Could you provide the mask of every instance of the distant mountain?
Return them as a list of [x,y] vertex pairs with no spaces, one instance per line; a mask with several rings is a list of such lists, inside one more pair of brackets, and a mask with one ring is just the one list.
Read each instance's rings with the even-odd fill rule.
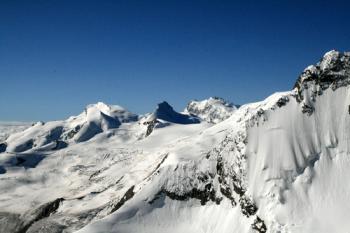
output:
[[190,102],[187,106],[185,110],[185,112],[199,117],[204,120],[210,123],[218,123],[230,117],[237,110],[237,106],[224,100],[224,99],[217,97],[209,97],[211,98],[205,100],[199,101],[194,100]]
[[76,143],[86,141],[90,139],[101,132],[105,132],[111,129],[118,128],[123,123],[130,122],[138,120],[138,116],[129,112],[120,106],[114,105],[109,105],[99,102],[100,103],[88,105],[83,113],[77,116],[75,116],[63,121],[39,122],[22,132],[14,133],[6,139],[7,151],[12,152],[23,152],[33,148],[50,149],[59,149],[66,146],[70,143]]
[[182,114],[175,111],[172,106],[171,106],[165,101],[162,102],[158,104],[156,109],[152,114],[148,114],[144,119],[141,119],[141,122],[145,125],[147,125],[147,129],[146,134],[145,136],[149,136],[155,128],[160,127],[161,128],[172,123],[177,124],[195,124],[200,123],[200,120],[196,117],[186,114]]
[[169,122],[179,124],[187,124],[200,123],[200,120],[197,118],[186,114],[182,114],[175,111],[174,110],[168,103],[164,101],[164,102],[158,104],[158,105],[155,111],[151,114],[150,119],[154,120],[155,119],[163,120]]
[[349,228],[350,186],[348,179],[350,175],[350,52],[329,51],[317,64],[307,67],[299,77],[292,91],[275,93],[262,101],[243,105],[238,108],[219,98],[190,102],[184,113],[178,113],[166,102],[160,103],[153,113],[137,116],[118,106],[111,106],[100,103],[88,106],[84,113],[63,121],[39,123],[23,131],[13,134],[0,146],[7,147],[0,152],[0,232],[28,233],[67,232],[90,233],[132,233],[136,232],[153,233],[161,232],[174,233],[186,232],[227,233],[235,232],[244,233],[311,233],[347,232]]

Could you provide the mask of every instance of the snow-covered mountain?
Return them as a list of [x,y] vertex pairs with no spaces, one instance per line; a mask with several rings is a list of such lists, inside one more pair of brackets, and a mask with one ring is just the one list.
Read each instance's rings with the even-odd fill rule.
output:
[[149,114],[148,114],[141,119],[142,124],[147,126],[147,130],[145,136],[149,136],[153,131],[156,128],[161,128],[167,126],[171,124],[195,124],[200,123],[200,119],[199,118],[186,113],[184,114],[176,112],[166,101],[163,102],[158,104],[156,109],[153,113]]
[[98,134],[102,132],[108,132],[108,130],[118,128],[123,123],[138,121],[138,116],[129,112],[123,108],[119,106],[106,105],[106,104],[99,102],[100,103],[88,105],[83,113],[79,115],[63,121],[55,121],[46,123],[40,122],[22,132],[15,133],[6,139],[7,151],[10,152],[23,152],[32,149],[59,149],[65,147],[70,143],[74,142],[75,143],[86,141]]
[[9,136],[9,135],[13,134],[17,132],[23,131],[28,128],[33,124],[29,122],[1,122],[0,120],[0,142],[2,142],[6,140]]
[[199,101],[194,100],[190,102],[187,106],[185,110],[185,112],[199,117],[204,120],[209,122],[210,123],[218,123],[228,118],[237,110],[237,106],[224,100],[224,99],[217,97],[209,97],[211,98],[205,100]]
[[[346,178],[350,175],[350,54],[330,50],[316,65],[307,67],[297,81],[293,90],[274,94],[260,102],[243,105],[237,109],[233,106],[214,98],[201,102],[192,102],[184,113],[178,113],[167,103],[161,103],[153,113],[138,117],[121,108],[102,104],[92,105],[82,114],[64,121],[39,124],[12,135],[6,141],[6,152],[0,153],[0,232],[77,232],[81,233],[110,232],[151,232],[198,232],[215,233],[236,232],[240,233],[263,232],[283,233],[336,232],[345,233],[349,230],[350,188]],[[23,146],[28,139],[32,141],[31,146]],[[56,140],[56,147],[46,146]],[[57,147],[59,141],[65,142],[65,146]],[[54,130],[60,125],[59,134]]]

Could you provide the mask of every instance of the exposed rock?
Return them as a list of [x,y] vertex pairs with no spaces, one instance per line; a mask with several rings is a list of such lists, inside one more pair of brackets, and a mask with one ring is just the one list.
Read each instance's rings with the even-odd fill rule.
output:
[[53,201],[46,203],[40,206],[32,211],[29,212],[24,215],[26,220],[28,221],[27,225],[30,225],[37,221],[38,221],[49,216],[56,211],[59,207],[61,203],[64,199],[62,198],[58,198]]
[[134,190],[134,186],[131,187],[127,190],[122,198],[114,205],[113,205],[111,210],[110,213],[112,213],[116,211],[121,207],[130,199],[135,195],[133,194],[135,194],[133,190]]
[[303,100],[303,91],[311,87],[312,86],[316,86],[317,91],[313,94],[316,95],[322,94],[322,90],[324,90],[330,87],[334,90],[342,86],[349,85],[350,83],[350,53],[348,52],[343,53],[333,50],[326,53],[322,59],[316,65],[312,65],[306,68],[300,76],[294,86],[297,92],[296,98],[299,102]]
[[253,215],[257,212],[258,208],[257,207],[253,202],[253,201],[246,196],[244,195],[242,195],[239,200],[240,205],[242,212],[245,216],[249,217]]
[[164,194],[168,197],[173,200],[186,201],[193,198],[196,199],[200,200],[201,205],[205,205],[208,201],[216,202],[214,203],[219,204],[222,200],[222,198],[216,197],[212,184],[208,183],[210,184],[205,185],[205,186],[204,190],[200,190],[196,188],[194,188],[190,191],[186,193],[181,194],[174,192],[169,191],[165,189],[162,189],[159,193],[155,195],[155,198],[148,202],[151,204],[163,194]]
[[257,216],[252,225],[252,229],[253,229],[260,233],[265,233],[267,232],[267,228],[263,220],[261,219]]
[[7,145],[6,143],[0,143],[0,153],[2,153],[6,151]]
[[281,98],[276,102],[278,103],[276,103],[278,107],[280,107],[284,106],[289,102],[289,98],[286,96]]
[[76,125],[78,126],[75,126],[72,130],[68,131],[66,138],[65,136],[64,139],[70,139],[74,137],[79,131],[81,129],[81,125]]
[[147,128],[145,136],[147,137],[148,136],[153,132],[153,130],[158,122],[156,119],[150,121],[144,122],[144,125],[147,125]]
[[200,123],[200,121],[198,118],[188,115],[179,113],[174,110],[166,101],[162,102],[163,103],[158,104],[156,111],[149,117],[153,119],[151,120],[158,119],[166,121],[173,123],[182,124],[187,124]]
[[302,106],[302,112],[305,113],[310,116],[314,111],[314,107],[308,105],[304,103]]

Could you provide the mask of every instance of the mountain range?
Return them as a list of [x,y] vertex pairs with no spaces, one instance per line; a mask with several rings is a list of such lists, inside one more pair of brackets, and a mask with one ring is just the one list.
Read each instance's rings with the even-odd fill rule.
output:
[[202,101],[192,100],[182,112],[177,112],[168,102],[159,103],[153,112],[142,115],[133,114],[121,106],[99,103],[88,105],[82,113],[64,120],[21,125],[17,124],[1,126],[0,152],[0,232],[29,233],[59,233],[63,232],[100,233],[114,232],[123,233],[146,232],[190,233],[194,232],[213,233],[266,233],[347,232],[349,228],[350,186],[347,182],[350,168],[350,52],[328,51],[315,65],[308,66],[298,77],[292,90],[273,94],[262,101],[238,106],[215,96]]

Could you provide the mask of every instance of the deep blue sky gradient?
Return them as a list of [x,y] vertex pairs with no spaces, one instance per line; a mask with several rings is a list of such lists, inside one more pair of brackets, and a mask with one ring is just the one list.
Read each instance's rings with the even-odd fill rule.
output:
[[190,99],[204,99],[210,96],[219,96],[240,104],[260,100],[277,91],[289,90],[302,70],[309,64],[317,62],[326,51],[333,49],[350,50],[350,1],[189,1],[132,1],[56,1],[44,0],[30,1],[0,0],[0,120],[13,120],[28,121],[62,119],[81,112],[87,104],[102,101],[123,106],[136,113],[143,113],[152,111],[157,103],[166,100],[178,110],[182,110]]

